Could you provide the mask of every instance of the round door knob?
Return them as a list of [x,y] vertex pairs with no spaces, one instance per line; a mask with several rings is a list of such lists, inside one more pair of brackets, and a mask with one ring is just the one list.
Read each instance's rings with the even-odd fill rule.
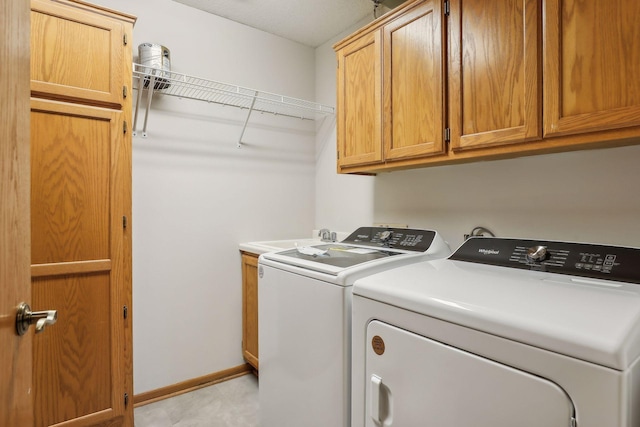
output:
[[547,255],[547,246],[536,245],[538,246],[533,246],[527,249],[527,253],[526,256],[527,260],[535,262],[540,262],[546,259]]

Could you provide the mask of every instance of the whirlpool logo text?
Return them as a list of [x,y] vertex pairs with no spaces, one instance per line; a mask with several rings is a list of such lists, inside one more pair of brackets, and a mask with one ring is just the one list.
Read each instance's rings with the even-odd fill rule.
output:
[[489,249],[480,248],[478,251],[480,253],[484,255],[498,255],[500,251],[499,250]]

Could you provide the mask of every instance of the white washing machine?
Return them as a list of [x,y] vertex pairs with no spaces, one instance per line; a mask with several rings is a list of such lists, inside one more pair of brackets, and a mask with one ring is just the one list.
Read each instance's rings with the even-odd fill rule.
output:
[[491,238],[473,238],[468,240],[448,259],[423,262],[370,276],[356,281],[353,291],[353,315],[352,426],[512,427],[640,427],[640,249],[575,243]]
[[361,227],[339,243],[331,243],[260,255],[258,268],[259,372],[259,421],[261,427],[346,427],[350,425],[351,309],[351,292],[354,281],[368,275],[422,260],[447,257],[452,251],[437,232],[426,230]]

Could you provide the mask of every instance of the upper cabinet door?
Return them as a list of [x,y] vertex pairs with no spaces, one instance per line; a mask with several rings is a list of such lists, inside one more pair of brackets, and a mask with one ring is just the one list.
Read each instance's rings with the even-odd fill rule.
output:
[[545,76],[544,91],[545,105],[544,136],[553,136],[594,132],[610,129],[640,125],[640,21],[640,2],[636,0],[547,0],[545,11]]
[[121,105],[123,96],[124,27],[120,22],[80,10],[62,6],[49,1],[31,0],[31,87],[32,95],[42,97],[117,107]]
[[381,90],[381,55],[380,30],[367,34],[337,51],[338,63],[338,73],[337,77],[338,97],[337,137],[338,145],[338,167],[378,163],[382,161]]
[[442,23],[442,2],[433,0],[422,2],[383,27],[383,53],[384,144],[386,160],[401,159],[444,153],[444,74],[445,36]]
[[459,0],[451,2],[450,27],[450,54],[449,85],[451,144],[453,151],[518,143],[541,139],[541,116],[540,29],[540,0],[511,0],[469,1]]

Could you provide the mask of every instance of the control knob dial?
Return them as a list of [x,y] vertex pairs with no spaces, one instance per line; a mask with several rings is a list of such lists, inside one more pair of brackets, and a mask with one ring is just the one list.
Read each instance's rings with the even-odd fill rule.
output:
[[382,242],[387,242],[392,236],[393,232],[389,230],[385,230],[380,233],[379,237]]
[[544,261],[547,257],[548,253],[547,246],[538,245],[527,248],[526,260],[534,262],[539,262]]

